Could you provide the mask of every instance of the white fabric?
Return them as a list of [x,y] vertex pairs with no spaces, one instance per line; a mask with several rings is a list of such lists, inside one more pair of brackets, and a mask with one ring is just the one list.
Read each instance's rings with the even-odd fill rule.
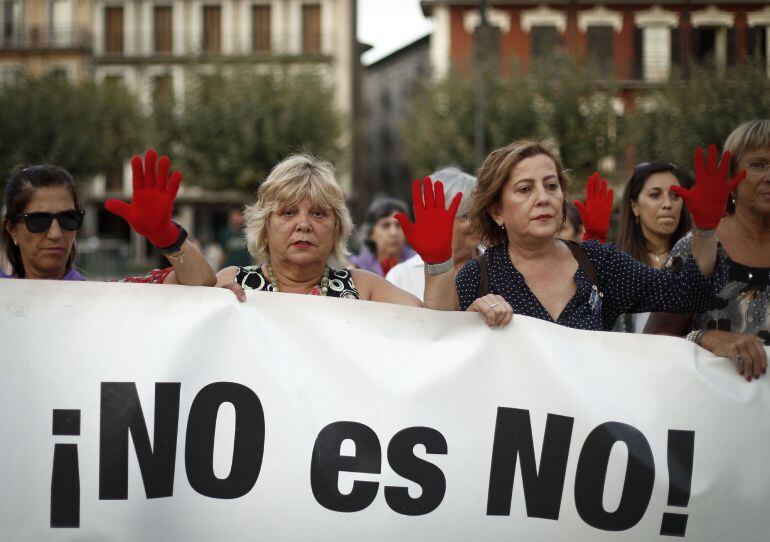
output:
[[[686,540],[764,541],[770,529],[770,468],[770,376],[750,384],[738,377],[732,364],[680,338],[574,330],[519,315],[504,329],[486,328],[478,314],[441,312],[369,302],[249,291],[247,303],[239,303],[228,290],[135,284],[65,283],[57,281],[1,280],[0,301],[0,428],[0,540],[200,541],[217,540],[413,540],[642,541],[671,539],[659,535],[663,513],[687,514]],[[185,443],[196,423],[191,413],[195,401],[216,383],[234,383],[258,397],[264,414],[264,454],[257,482],[239,498],[214,498],[192,488]],[[519,461],[507,465],[516,466],[509,515],[487,515],[496,421],[500,409],[528,413],[535,458],[542,471],[546,423],[573,419],[565,444],[568,454],[557,520],[528,516]],[[179,383],[180,393],[173,496],[147,499],[132,439],[102,415],[104,383],[135,385],[151,442],[154,438],[156,383]],[[575,490],[579,472],[588,477],[588,488],[604,488],[600,505],[607,514],[618,508],[627,479],[628,447],[619,441],[608,451],[606,480],[586,467],[586,443],[602,424],[635,428],[649,445],[655,481],[638,522],[620,531],[599,530],[581,515]],[[378,483],[370,504],[360,511],[336,512],[318,503],[311,486],[312,463],[324,454],[365,454],[346,439],[338,449],[312,451],[323,428],[342,421],[364,424],[376,435],[382,457],[372,473],[339,472],[337,492],[350,493],[354,481]],[[406,450],[443,472],[447,488],[438,506],[425,515],[411,516],[393,510],[389,488],[406,487],[411,498],[418,499],[422,487],[394,469],[388,449],[405,428],[432,428],[446,440],[447,453],[430,453],[420,444]],[[54,446],[77,445],[80,520],[78,528],[52,528],[49,523]],[[689,501],[680,505],[669,504],[668,437],[671,430],[694,432],[694,463]],[[100,500],[99,463],[120,459],[100,452],[100,438],[128,440],[127,499]],[[217,412],[212,469],[219,481],[230,476],[236,419],[234,406],[225,401]],[[79,436],[52,435],[53,409],[80,410]],[[545,456],[551,462],[555,449],[551,443]],[[250,425],[238,417],[239,431]]]
[[424,270],[424,263],[419,254],[415,255],[391,268],[385,277],[391,283],[423,300],[425,283]]

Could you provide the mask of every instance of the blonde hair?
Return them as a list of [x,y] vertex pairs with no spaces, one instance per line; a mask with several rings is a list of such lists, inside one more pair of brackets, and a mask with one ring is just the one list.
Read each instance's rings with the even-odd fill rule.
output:
[[489,214],[490,207],[500,202],[502,191],[516,165],[525,159],[542,154],[552,159],[556,167],[560,187],[565,197],[562,212],[562,220],[566,217],[567,178],[559,157],[559,148],[553,140],[538,141],[525,139],[515,141],[504,147],[492,151],[487,157],[479,170],[476,185],[471,202],[469,213],[474,231],[478,234],[481,241],[485,246],[490,247],[503,244],[507,239],[505,231],[495,222]]
[[[755,119],[741,124],[730,133],[725,142],[723,151],[731,151],[730,175],[734,176],[741,169],[739,163],[743,156],[746,152],[763,148],[770,147],[770,119]],[[728,198],[727,210],[731,215],[735,210],[735,203],[733,198]]]
[[298,205],[303,199],[309,199],[313,205],[332,210],[335,218],[335,243],[330,259],[343,262],[348,255],[347,240],[353,228],[353,224],[345,202],[344,194],[336,179],[334,167],[330,163],[309,154],[298,154],[289,156],[274,166],[267,178],[258,189],[258,198],[254,204],[246,206],[244,214],[247,248],[257,263],[269,259],[268,234],[268,221],[271,214],[284,208]]

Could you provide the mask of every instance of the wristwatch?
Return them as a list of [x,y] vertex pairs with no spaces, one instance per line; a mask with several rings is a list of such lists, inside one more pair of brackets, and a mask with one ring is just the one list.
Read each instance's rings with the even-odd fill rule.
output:
[[181,250],[182,246],[188,237],[188,233],[182,226],[177,223],[172,221],[173,224],[175,225],[179,232],[179,235],[175,243],[167,247],[158,247],[161,254],[166,255],[175,253]]

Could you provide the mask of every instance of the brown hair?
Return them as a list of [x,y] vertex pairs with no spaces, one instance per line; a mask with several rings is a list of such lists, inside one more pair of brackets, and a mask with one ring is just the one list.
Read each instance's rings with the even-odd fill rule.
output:
[[525,139],[515,141],[504,147],[492,151],[487,157],[478,172],[476,187],[474,191],[469,212],[473,228],[485,246],[490,247],[503,244],[507,239],[505,231],[493,220],[489,213],[490,207],[500,202],[502,191],[516,165],[525,159],[542,154],[552,159],[556,167],[560,187],[565,197],[562,209],[562,221],[566,216],[567,177],[559,158],[559,148],[553,140],[538,141]]

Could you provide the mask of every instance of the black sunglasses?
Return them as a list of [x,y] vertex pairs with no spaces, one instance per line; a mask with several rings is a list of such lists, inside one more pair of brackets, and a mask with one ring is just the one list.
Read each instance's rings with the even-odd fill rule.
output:
[[85,210],[70,210],[57,213],[41,212],[24,213],[16,216],[13,222],[17,222],[23,219],[29,232],[34,233],[40,233],[48,231],[54,219],[56,219],[61,229],[68,231],[78,231],[82,225]]

